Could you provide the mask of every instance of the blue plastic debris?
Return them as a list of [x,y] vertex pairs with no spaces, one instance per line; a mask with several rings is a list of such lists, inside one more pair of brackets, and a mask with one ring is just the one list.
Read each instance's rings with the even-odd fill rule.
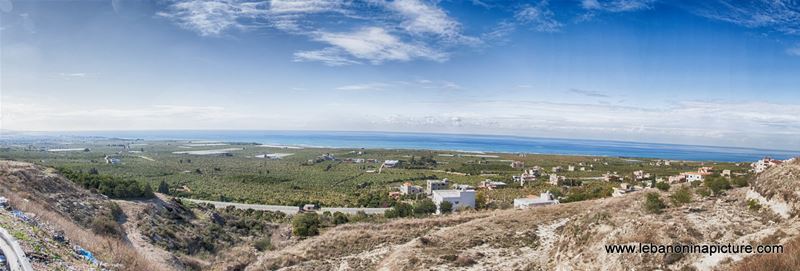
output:
[[78,248],[77,251],[77,253],[93,264],[97,265],[98,263],[97,259],[94,257],[92,253],[82,248]]

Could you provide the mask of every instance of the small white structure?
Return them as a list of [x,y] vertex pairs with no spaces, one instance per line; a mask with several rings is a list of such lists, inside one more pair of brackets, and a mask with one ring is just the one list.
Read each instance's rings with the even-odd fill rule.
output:
[[385,160],[383,165],[387,168],[393,168],[399,165],[399,160]]
[[731,170],[726,170],[728,169],[721,171],[721,176],[726,177],[731,177],[732,173]]
[[454,184],[452,187],[457,190],[474,190],[475,188],[475,187],[470,185],[464,184]]
[[427,180],[426,185],[426,193],[430,195],[433,191],[438,190],[442,190],[446,189],[449,185],[449,180],[445,178],[446,179],[440,180]]
[[571,165],[569,165],[567,169],[567,171],[571,172],[575,171],[575,166]]
[[701,173],[697,172],[688,172],[683,174],[688,182],[701,181],[703,181],[706,174]]
[[682,174],[678,174],[680,175],[669,176],[668,178],[668,182],[671,184],[686,182],[686,175]]
[[638,191],[636,188],[626,183],[622,183],[619,188],[615,187],[613,187],[612,197],[620,197],[625,195],[626,194]]
[[511,167],[515,169],[524,168],[524,162],[520,161],[513,161],[510,165]]
[[541,193],[539,197],[531,197],[514,199],[513,203],[515,208],[520,208],[520,209],[533,207],[540,206],[559,204],[559,202],[549,191],[545,191],[547,192]]
[[550,174],[549,177],[549,183],[553,185],[558,185],[558,182],[561,181],[565,180],[565,176],[559,176],[556,174]]
[[490,179],[486,179],[479,184],[479,187],[492,190],[493,189],[503,188],[507,186],[507,184],[505,182],[493,181]]
[[643,171],[643,170],[633,171],[634,179],[636,180],[640,180],[649,179],[651,175],[650,174]]
[[451,203],[453,210],[462,207],[466,207],[475,208],[475,200],[476,194],[475,190],[434,190],[432,196],[432,200],[437,207],[436,213],[439,214],[441,213],[440,206],[442,202],[446,201]]
[[561,172],[562,168],[561,166],[555,166],[557,167],[552,167],[551,172],[558,173],[556,172]]
[[111,157],[107,155],[104,158],[106,163],[114,165],[122,163],[120,162],[122,161],[118,158]]

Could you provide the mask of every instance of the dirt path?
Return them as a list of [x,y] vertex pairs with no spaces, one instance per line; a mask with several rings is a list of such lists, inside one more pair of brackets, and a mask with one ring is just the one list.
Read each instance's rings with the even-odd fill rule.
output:
[[167,251],[150,243],[145,236],[143,236],[136,226],[139,222],[138,218],[138,214],[144,211],[150,203],[157,204],[158,199],[137,202],[137,201],[114,200],[122,209],[126,217],[125,221],[122,221],[121,225],[125,231],[129,242],[138,252],[157,266],[159,270],[179,270],[173,264],[173,255]]

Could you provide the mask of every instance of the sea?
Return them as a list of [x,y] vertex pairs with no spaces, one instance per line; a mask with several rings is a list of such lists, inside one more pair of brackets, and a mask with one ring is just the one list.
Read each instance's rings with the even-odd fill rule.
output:
[[[270,145],[309,147],[350,148],[419,149],[450,151],[578,155],[639,158],[655,158],[675,160],[737,162],[754,161],[767,156],[777,159],[785,159],[800,156],[800,151],[729,147],[632,142],[621,141],[548,138],[505,136],[421,133],[379,132],[307,131],[205,131],[171,130],[169,131],[112,131],[62,132],[38,133],[39,136],[58,137],[96,137],[153,140],[187,140],[256,143]],[[7,140],[11,138],[19,138],[25,134],[10,135],[6,133],[0,140]]]

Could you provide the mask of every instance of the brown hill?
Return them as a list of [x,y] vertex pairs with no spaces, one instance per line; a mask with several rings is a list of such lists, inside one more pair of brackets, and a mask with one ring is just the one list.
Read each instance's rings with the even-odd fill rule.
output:
[[[357,224],[340,226],[281,250],[266,253],[246,270],[452,270],[650,270],[654,269],[677,270],[693,270],[726,269],[752,254],[615,254],[606,252],[605,245],[649,243],[656,244],[767,244],[784,243],[798,235],[800,224],[794,216],[785,217],[769,208],[756,209],[748,204],[748,188],[736,188],[719,197],[702,197],[695,194],[691,203],[678,207],[667,199],[671,193],[652,189],[617,198],[611,198],[551,206],[527,210],[507,210],[480,212],[422,219],[401,219],[382,224]],[[756,193],[771,193],[796,204],[795,191],[798,182],[797,163],[775,168],[757,178],[755,189]],[[659,214],[647,213],[643,207],[646,192],[659,194],[669,207]]]

